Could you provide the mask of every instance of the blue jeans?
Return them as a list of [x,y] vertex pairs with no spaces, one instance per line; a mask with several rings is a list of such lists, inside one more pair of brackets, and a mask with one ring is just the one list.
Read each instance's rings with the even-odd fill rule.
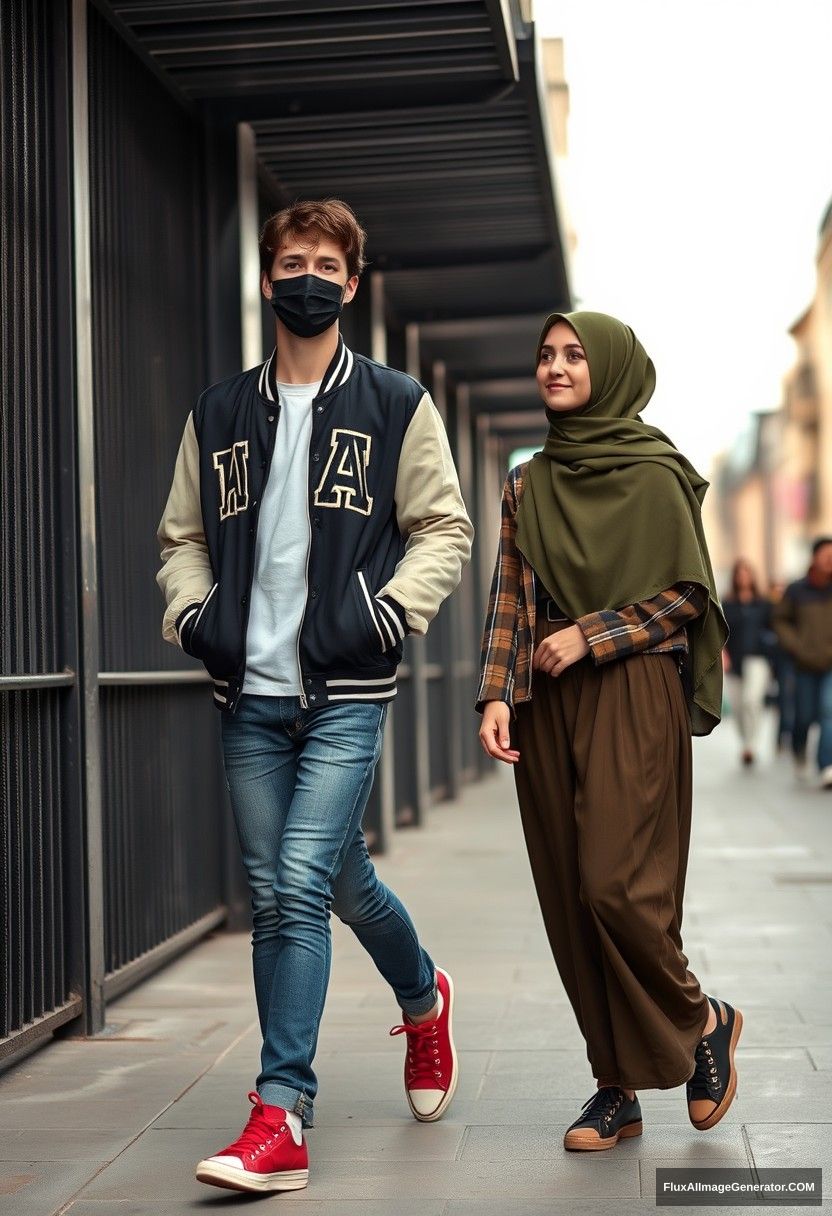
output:
[[820,722],[820,732],[817,759],[818,768],[822,770],[832,765],[832,671],[821,673],[811,672],[797,668],[795,680],[795,716],[792,738],[793,751],[796,756],[802,757],[805,753],[808,731],[813,722]]
[[250,885],[253,916],[252,948],[255,990],[263,1042],[257,1088],[263,1102],[296,1112],[311,1127],[317,1080],[312,1067],[330,972],[331,951],[330,910],[351,927],[392,989],[401,1009],[412,1016],[428,1012],[437,1001],[435,967],[419,943],[412,921],[400,901],[377,877],[360,826],[381,749],[387,704],[344,702],[303,710],[299,698],[244,694],[235,713],[221,717],[225,771],[243,859]]

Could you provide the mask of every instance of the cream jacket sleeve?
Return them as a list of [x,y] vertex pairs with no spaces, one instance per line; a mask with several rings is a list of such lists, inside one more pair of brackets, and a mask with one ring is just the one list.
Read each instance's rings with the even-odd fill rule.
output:
[[458,585],[464,567],[470,559],[474,530],[464,504],[443,421],[429,394],[425,392],[409,424],[400,453],[395,493],[398,526],[406,539],[406,550],[392,577],[378,593],[392,598],[404,608],[408,626],[415,634],[424,634],[442,603]]
[[188,604],[202,601],[213,586],[213,576],[203,529],[199,487],[199,453],[192,412],[186,424],[177,457],[171,489],[157,532],[162,564],[156,578],[167,605],[163,617],[162,634],[166,641],[179,644],[175,623]]

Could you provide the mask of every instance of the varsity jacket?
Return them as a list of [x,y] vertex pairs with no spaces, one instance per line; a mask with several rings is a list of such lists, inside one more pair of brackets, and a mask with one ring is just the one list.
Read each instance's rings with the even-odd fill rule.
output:
[[[296,654],[303,707],[349,700],[387,701],[396,694],[396,674],[406,633],[424,634],[443,600],[453,591],[470,556],[473,528],[464,506],[442,419],[425,388],[410,377],[348,350],[341,338],[314,401],[308,480],[309,542],[304,610]],[[188,417],[178,453],[171,489],[157,532],[162,564],[156,578],[166,600],[162,636],[203,662],[214,683],[214,702],[222,711],[235,711],[245,679],[246,637],[260,502],[266,485],[280,419],[275,351],[264,364],[208,387]]]
[[[514,712],[516,705],[532,700],[532,663],[536,632],[538,581],[533,568],[516,547],[517,512],[525,484],[526,463],[511,469],[503,486],[500,536],[481,646],[480,679],[476,697],[476,711],[482,713],[487,702],[496,699],[508,703]],[[685,661],[689,650],[685,626],[704,611],[708,602],[707,590],[695,584],[680,584],[664,590],[652,599],[612,610],[599,610],[576,619],[588,644],[592,662],[597,666],[638,653],[654,654],[675,653],[681,676],[685,676]]]

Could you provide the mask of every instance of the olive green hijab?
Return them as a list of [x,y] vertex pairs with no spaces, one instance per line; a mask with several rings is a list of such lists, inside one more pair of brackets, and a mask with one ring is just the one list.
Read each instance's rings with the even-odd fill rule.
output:
[[563,415],[547,407],[550,430],[543,450],[531,460],[517,515],[517,545],[551,595],[572,619],[604,609],[614,610],[648,599],[676,584],[689,581],[707,589],[710,600],[704,613],[689,625],[689,704],[693,735],[707,735],[720,720],[722,696],[721,651],[728,633],[718,597],[701,518],[701,506],[708,484],[660,430],[643,422],[640,415],[655,390],[655,369],[630,327],[612,317],[591,311],[547,316],[538,345],[538,359],[548,331],[559,319],[567,322],[578,336],[587,358],[591,383],[590,402],[578,412]]

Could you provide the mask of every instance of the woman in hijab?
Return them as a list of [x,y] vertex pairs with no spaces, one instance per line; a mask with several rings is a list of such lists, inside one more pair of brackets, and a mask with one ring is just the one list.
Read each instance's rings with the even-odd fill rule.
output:
[[683,953],[680,929],[691,820],[691,735],[707,735],[720,720],[722,684],[721,651],[727,635],[699,513],[707,483],[663,433],[639,417],[656,387],[654,366],[630,328],[604,313],[550,314],[543,327],[537,351],[537,382],[550,428],[543,452],[510,472],[504,486],[500,543],[484,634],[477,708],[482,714],[480,740],[488,755],[513,765],[524,832],[545,926],[561,978],[578,1021],[598,1088],[564,1136],[570,1150],[604,1150],[643,1130],[636,1090],[687,1085],[688,1115],[695,1128],[706,1131],[721,1120],[737,1092],[734,1052],[743,1021],[739,1010],[703,992]]

